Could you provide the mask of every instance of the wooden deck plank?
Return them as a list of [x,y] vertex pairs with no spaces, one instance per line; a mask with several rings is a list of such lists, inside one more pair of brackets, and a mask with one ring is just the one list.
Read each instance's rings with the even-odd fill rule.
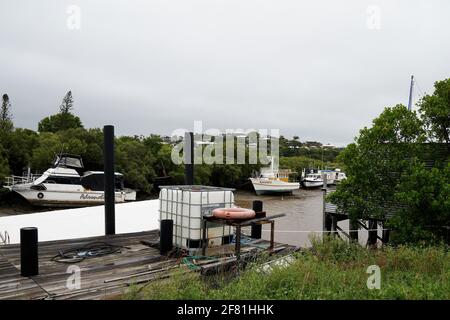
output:
[[[171,272],[170,268],[180,264],[181,259],[169,258],[159,255],[159,250],[142,243],[142,241],[154,243],[159,241],[158,231],[136,233],[56,241],[40,242],[38,246],[39,254],[39,266],[40,274],[31,278],[20,277],[20,245],[12,245],[0,246],[0,299],[103,299],[122,294],[128,285],[135,282],[150,281],[167,275]],[[72,274],[67,272],[70,264],[56,262],[51,259],[60,251],[82,246],[92,242],[104,242],[114,245],[121,246],[120,252],[98,257],[91,258],[75,263],[80,269],[80,289],[74,289],[70,290],[67,286],[67,281]],[[209,255],[232,255],[234,245],[210,248]],[[243,244],[243,253],[254,249],[262,250],[268,241],[258,240],[254,247]],[[282,247],[287,245],[277,245]]]
[[0,255],[0,299],[39,299],[43,298],[48,294],[43,290],[31,279],[20,276],[20,271],[16,268],[4,257]]

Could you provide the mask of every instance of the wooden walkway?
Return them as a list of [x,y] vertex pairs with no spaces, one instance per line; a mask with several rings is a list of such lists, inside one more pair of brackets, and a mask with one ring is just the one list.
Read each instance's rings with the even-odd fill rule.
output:
[[[20,276],[20,245],[8,245],[0,246],[0,299],[104,299],[119,298],[128,286],[134,283],[142,283],[167,277],[182,263],[182,258],[168,258],[159,254],[159,250],[149,244],[159,242],[158,231],[143,232],[118,235],[44,242],[39,243],[39,275],[29,278]],[[74,264],[80,268],[80,289],[69,289],[71,282],[72,271],[68,270],[69,264],[52,261],[53,257],[63,250],[79,247],[95,241],[104,242],[121,247],[119,252],[99,257],[90,258]],[[205,273],[234,262],[236,258],[232,254],[235,245],[211,248],[207,251],[207,255],[221,256],[220,258],[210,259],[200,262],[194,269]],[[270,242],[263,240],[257,240],[242,244],[242,257],[268,248]],[[292,250],[293,246],[275,244],[274,251],[279,252]]]

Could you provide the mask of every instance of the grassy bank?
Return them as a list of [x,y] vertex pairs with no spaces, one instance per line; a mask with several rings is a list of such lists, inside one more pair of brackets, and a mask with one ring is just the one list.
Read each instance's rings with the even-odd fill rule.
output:
[[[450,259],[447,247],[411,247],[385,248],[377,250],[366,249],[356,245],[350,245],[341,241],[333,240],[325,243],[315,242],[311,250],[297,254],[294,262],[286,268],[274,268],[270,274],[263,274],[257,270],[261,263],[256,263],[249,267],[237,277],[225,280],[225,276],[205,279],[196,274],[183,275],[182,270],[169,280],[156,281],[142,287],[134,285],[123,297],[127,299],[450,299]],[[367,268],[372,265],[380,266],[381,280],[380,289],[369,290],[367,286],[368,277]]]

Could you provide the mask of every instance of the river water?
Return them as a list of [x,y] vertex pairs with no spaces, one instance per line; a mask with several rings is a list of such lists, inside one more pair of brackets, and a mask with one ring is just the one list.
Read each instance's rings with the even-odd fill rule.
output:
[[[267,215],[271,215],[284,213],[287,216],[275,219],[275,241],[292,245],[304,247],[309,247],[311,244],[311,237],[322,237],[323,213],[323,192],[319,189],[312,189],[310,190],[301,189],[294,191],[293,195],[265,195],[257,196],[254,192],[244,191],[235,191],[235,203],[241,207],[252,208],[252,200],[259,200],[263,201],[263,209],[266,211]],[[367,232],[364,230],[358,230],[359,242],[364,245],[367,240]],[[263,239],[270,239],[270,224],[263,225]],[[348,219],[337,223],[343,230],[348,231],[349,226]]]
[[[244,207],[251,208],[253,200],[259,200],[263,201],[263,207],[267,215],[281,214],[281,212],[287,216],[275,219],[275,241],[288,244],[305,247],[310,245],[310,236],[313,234],[321,235],[321,233],[310,233],[307,231],[322,231],[322,206],[323,193],[320,189],[308,190],[301,189],[296,191],[291,195],[263,195],[259,196],[252,192],[246,191],[237,191],[235,194],[235,203],[240,206]],[[270,224],[263,225],[263,239],[270,239]]]

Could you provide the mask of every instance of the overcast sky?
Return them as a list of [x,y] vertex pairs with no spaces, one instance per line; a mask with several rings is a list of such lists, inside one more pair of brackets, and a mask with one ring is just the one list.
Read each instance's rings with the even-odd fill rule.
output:
[[[12,103],[15,126],[36,129],[39,120],[58,111],[58,106],[67,91],[72,90],[75,101],[74,110],[86,127],[100,127],[106,124],[115,124],[117,134],[169,134],[177,128],[192,128],[194,120],[202,120],[205,128],[280,129],[281,134],[288,136],[299,135],[301,140],[314,140],[342,145],[351,142],[358,132],[386,107],[401,103],[407,104],[410,74],[417,76],[415,100],[424,92],[431,92],[434,81],[450,77],[450,0],[363,1],[359,0],[302,1],[298,0],[204,0],[86,1],[2,0],[0,4],[0,91],[9,94]],[[71,4],[80,9],[80,24],[77,30],[76,10],[70,12]]]

